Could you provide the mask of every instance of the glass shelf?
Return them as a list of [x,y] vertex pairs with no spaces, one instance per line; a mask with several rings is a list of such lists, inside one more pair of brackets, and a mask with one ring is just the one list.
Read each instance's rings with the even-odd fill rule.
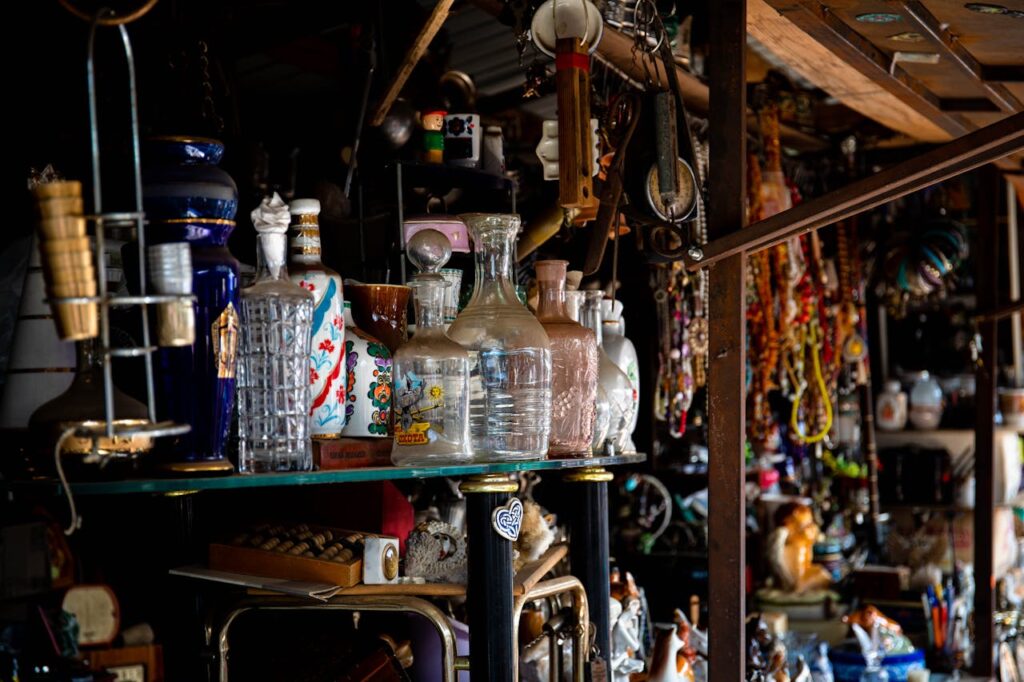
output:
[[[161,494],[187,493],[203,490],[224,490],[376,481],[444,477],[460,477],[479,474],[530,471],[564,470],[586,467],[601,467],[642,463],[647,459],[644,453],[581,459],[559,459],[503,463],[429,467],[375,467],[327,471],[196,477],[184,478],[154,478],[107,481],[72,482],[71,489],[75,495],[106,495],[154,493]],[[54,478],[28,481],[0,481],[0,491],[23,492],[61,494],[60,485]]]

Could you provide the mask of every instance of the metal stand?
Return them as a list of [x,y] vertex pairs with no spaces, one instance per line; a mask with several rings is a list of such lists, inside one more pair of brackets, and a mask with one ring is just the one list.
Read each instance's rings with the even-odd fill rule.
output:
[[610,584],[609,569],[608,484],[614,477],[612,473],[600,467],[588,467],[567,473],[564,477],[565,482],[579,484],[574,487],[573,513],[570,519],[571,526],[570,563],[573,573],[578,577],[586,592],[591,620],[595,627],[594,646],[596,651],[593,655],[608,662],[611,654],[610,635]]
[[[92,438],[94,452],[102,438],[144,436],[152,438],[185,434],[191,429],[189,425],[157,421],[151,355],[157,348],[151,344],[149,326],[148,305],[195,298],[189,295],[147,295],[146,256],[137,98],[136,76],[132,45],[125,24],[142,16],[154,3],[148,3],[142,10],[126,17],[117,17],[110,9],[102,9],[92,18],[87,45],[87,73],[93,200],[93,214],[84,217],[95,226],[95,255],[98,296],[50,298],[48,302],[52,304],[98,303],[100,342],[98,351],[102,369],[104,396],[104,422],[96,425],[77,425],[66,430],[58,440],[55,450],[56,467],[63,486],[67,490],[72,519],[68,534],[74,531],[80,523],[60,462],[61,445],[70,437]],[[97,27],[102,25],[115,25],[119,32],[127,66],[131,128],[131,157],[133,177],[134,210],[127,212],[103,212],[102,184],[94,52]],[[122,227],[133,226],[137,232],[139,296],[119,296],[108,292],[106,264],[104,254],[105,231],[109,227]],[[112,375],[112,360],[116,357],[143,357],[144,363],[148,423],[120,423],[114,410],[114,389]],[[139,306],[141,316],[142,346],[113,348],[110,341],[110,308],[115,306]]]
[[495,508],[504,505],[510,496],[517,492],[519,486],[506,475],[496,474],[486,474],[465,479],[459,486],[467,498],[468,572],[467,601],[470,636],[470,667],[473,678],[496,682],[512,682],[516,679],[515,668],[516,650],[512,635],[513,603],[512,543],[497,534],[492,525],[492,513]]

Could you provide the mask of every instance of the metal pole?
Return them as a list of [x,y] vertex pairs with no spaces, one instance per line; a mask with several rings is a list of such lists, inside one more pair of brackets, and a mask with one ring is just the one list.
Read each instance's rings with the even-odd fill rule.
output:
[[[597,655],[607,664],[610,659],[610,603],[609,550],[608,482],[614,478],[612,473],[598,467],[586,467],[565,475],[565,481],[577,484],[575,502],[571,518],[570,564],[573,572],[585,588],[590,618],[596,630],[594,640]],[[610,680],[610,666],[605,666],[608,673],[606,680]]]
[[512,543],[497,534],[492,525],[492,513],[495,508],[505,504],[518,489],[518,485],[506,476],[498,474],[486,474],[465,479],[459,489],[466,494],[467,508],[468,564],[467,604],[470,635],[470,669],[473,678],[493,682],[512,682],[516,677],[514,644],[512,634],[513,600]]
[[[709,361],[709,667],[710,680],[726,682],[742,682],[745,678],[745,507],[744,488],[745,466],[745,252],[740,250],[720,261],[710,270]],[[712,241],[742,230],[745,223],[746,104],[745,60],[746,38],[746,0],[720,0],[710,5],[710,36],[713,58],[709,60],[710,108],[716,113],[709,121],[708,233]]]
[[[994,637],[995,583],[993,550],[994,490],[995,403],[997,363],[997,320],[987,319],[978,323],[982,346],[976,371],[975,473],[976,486],[974,523],[974,554],[975,576],[974,618],[975,632],[974,673],[985,678],[992,677],[994,670]],[[995,166],[987,166],[980,172],[976,249],[977,306],[981,311],[995,308],[998,287],[998,201],[1000,178]]]

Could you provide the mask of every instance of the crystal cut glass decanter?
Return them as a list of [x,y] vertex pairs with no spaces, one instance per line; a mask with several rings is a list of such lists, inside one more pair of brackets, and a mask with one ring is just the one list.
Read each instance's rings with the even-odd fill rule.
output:
[[495,462],[544,458],[548,450],[551,413],[551,357],[549,340],[541,324],[519,301],[509,276],[520,219],[515,215],[489,214],[470,214],[463,216],[474,242],[475,286],[471,300],[449,328],[449,336],[468,350],[470,357],[470,427],[475,461]]
[[611,454],[617,454],[623,452],[629,442],[634,409],[633,388],[628,376],[610,359],[602,347],[602,324],[601,303],[603,296],[602,291],[586,291],[580,320],[584,326],[594,331],[599,349],[599,365],[598,382],[608,398],[610,409],[610,423],[603,449]]
[[438,272],[452,254],[448,237],[436,230],[428,229],[416,233],[410,240],[407,248],[410,260],[422,271],[407,284],[413,289],[417,330],[413,337],[397,349],[394,356],[395,408],[394,442],[391,458],[395,465],[429,465],[467,463],[472,457],[469,422],[469,353],[446,335],[444,311],[447,291],[451,284]]
[[[314,305],[313,294],[289,280],[285,264],[286,252],[287,206],[276,196],[254,211],[253,219],[259,234],[259,271],[256,283],[240,292],[241,332],[238,367],[239,435],[239,471],[246,473],[312,470],[309,405],[309,358]],[[257,215],[263,210],[276,211],[275,201],[285,208],[283,216]]]
[[598,351],[594,333],[567,316],[565,301],[565,282],[568,262],[563,260],[546,260],[536,262],[536,272],[539,289],[539,302],[537,316],[548,335],[551,346],[552,368],[552,409],[549,457],[585,457],[591,455],[591,442],[593,435],[598,372]]

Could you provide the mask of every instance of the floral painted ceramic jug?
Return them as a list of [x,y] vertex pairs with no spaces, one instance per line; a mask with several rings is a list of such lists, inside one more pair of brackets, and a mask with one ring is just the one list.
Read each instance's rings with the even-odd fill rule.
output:
[[378,437],[385,438],[389,436],[392,404],[392,359],[390,351],[383,343],[357,328],[352,318],[350,302],[344,301],[346,329],[345,351],[346,373],[346,424],[342,434],[347,437]]
[[309,369],[309,390],[311,425],[311,437],[315,440],[338,439],[345,424],[345,394],[346,374],[344,366],[345,334],[342,281],[338,273],[324,266],[321,260],[321,249],[318,219],[321,203],[315,199],[295,199],[289,205],[291,220],[288,270],[291,280],[312,293],[315,301]]

